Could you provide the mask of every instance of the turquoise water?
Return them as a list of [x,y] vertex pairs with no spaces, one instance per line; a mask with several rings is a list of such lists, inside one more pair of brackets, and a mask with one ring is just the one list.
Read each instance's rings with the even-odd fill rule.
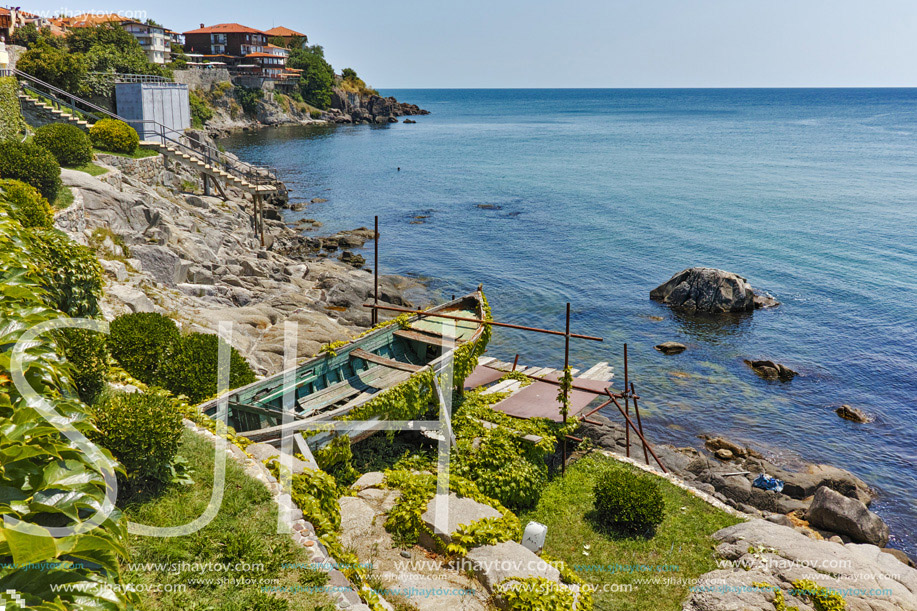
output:
[[[630,367],[653,439],[698,446],[700,433],[717,433],[745,441],[790,465],[801,459],[848,467],[881,492],[873,508],[891,524],[895,546],[917,553],[917,148],[917,90],[877,90],[441,90],[385,91],[432,111],[413,125],[282,128],[238,135],[223,143],[246,160],[274,165],[294,191],[293,200],[328,199],[288,218],[311,217],[324,222],[323,233],[372,224],[374,214],[380,215],[382,272],[427,275],[444,294],[467,292],[482,281],[498,320],[562,329],[565,301],[573,302],[573,331],[605,337],[605,343],[573,342],[572,359],[580,368],[607,359],[623,379],[622,344],[629,343]],[[779,308],[729,320],[683,317],[647,299],[650,290],[681,269],[696,265],[719,267],[739,273],[784,303]],[[563,365],[563,338],[499,330],[491,346],[492,355],[531,364]],[[787,385],[760,380],[741,362],[745,358],[772,358],[802,373]],[[863,426],[838,419],[833,410],[845,402],[876,416]],[[689,349],[679,356],[662,356],[652,346],[665,340],[683,341]]]

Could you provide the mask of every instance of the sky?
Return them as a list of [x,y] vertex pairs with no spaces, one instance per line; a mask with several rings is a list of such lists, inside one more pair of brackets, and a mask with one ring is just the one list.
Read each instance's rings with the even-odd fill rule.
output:
[[311,44],[321,44],[336,71],[349,66],[375,88],[767,87],[917,86],[917,0],[906,0],[484,0],[313,1],[165,0],[147,4],[139,0],[71,0],[65,5],[59,0],[20,0],[23,9],[34,12],[142,12],[167,27],[181,31],[222,22],[237,22],[264,30],[280,24],[308,35]]

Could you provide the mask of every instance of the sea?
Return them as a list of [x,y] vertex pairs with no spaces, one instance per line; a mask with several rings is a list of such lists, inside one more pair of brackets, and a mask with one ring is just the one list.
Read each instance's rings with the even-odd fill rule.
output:
[[[381,91],[431,111],[413,124],[275,128],[235,135],[221,143],[247,161],[273,166],[292,191],[292,201],[328,200],[285,215],[290,222],[309,217],[323,223],[318,235],[380,223],[380,272],[421,276],[441,297],[462,294],[482,284],[498,321],[563,330],[566,302],[572,303],[572,332],[603,337],[603,342],[573,340],[570,362],[581,369],[606,360],[615,368],[615,388],[622,387],[624,343],[628,345],[630,377],[639,395],[644,424],[653,440],[700,448],[702,434],[722,435],[749,445],[791,469],[809,461],[850,469],[879,492],[871,508],[890,524],[893,546],[917,555],[917,89],[727,89],[415,90]],[[715,267],[738,273],[782,305],[743,316],[703,317],[684,315],[648,299],[651,289],[692,265]],[[498,328],[488,353],[528,365],[563,366],[564,338]],[[800,372],[790,383],[761,380],[744,363],[744,359],[771,359]],[[862,409],[874,419],[864,425],[840,419],[834,410],[844,403]],[[664,340],[685,343],[685,353],[667,357],[653,348]],[[373,265],[371,242],[362,254]]]

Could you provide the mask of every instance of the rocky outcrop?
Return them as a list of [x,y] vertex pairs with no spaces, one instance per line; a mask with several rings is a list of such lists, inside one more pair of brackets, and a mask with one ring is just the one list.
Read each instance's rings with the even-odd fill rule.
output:
[[[279,371],[283,363],[285,322],[298,323],[297,357],[312,357],[324,343],[350,338],[370,323],[369,312],[361,303],[372,293],[372,274],[303,247],[299,233],[278,220],[265,220],[267,247],[262,247],[252,222],[252,203],[243,193],[229,188],[230,200],[198,195],[183,196],[161,186],[148,186],[125,170],[120,190],[81,171],[62,170],[62,180],[74,193],[74,210],[57,214],[61,229],[81,244],[94,244],[106,275],[102,312],[108,320],[122,313],[155,311],[172,315],[181,326],[190,331],[215,332],[220,321],[233,322],[233,344],[261,375]],[[403,291],[412,291],[421,300],[420,284],[404,278],[382,276],[382,300],[404,305]],[[128,253],[90,238],[98,228],[109,232],[127,246]],[[355,235],[336,238],[357,245],[364,239]]]
[[[669,472],[681,478],[689,485],[744,513],[785,522],[789,513],[796,518],[802,517],[810,505],[812,497],[819,488],[826,487],[865,505],[871,503],[873,496],[867,484],[848,471],[827,465],[811,464],[801,471],[791,471],[768,460],[755,450],[720,436],[706,437],[703,450],[692,448],[679,448],[665,444],[653,445],[654,450]],[[593,414],[580,428],[576,434],[589,438],[598,446],[620,455],[626,453],[626,437],[623,427],[599,414]],[[762,473],[781,480],[785,483],[782,492],[764,490],[753,486],[752,481]],[[643,460],[643,450],[637,435],[631,434],[630,456]],[[800,523],[799,529],[813,536],[832,536],[833,532],[820,533]]]
[[853,541],[872,544],[883,547],[889,542],[889,529],[886,523],[876,514],[868,510],[865,504],[855,499],[849,498],[827,487],[820,487],[816,492],[805,516],[811,525],[833,532],[849,536]]
[[336,87],[332,93],[332,102],[329,114],[331,120],[337,123],[354,123],[358,124],[383,123],[397,123],[397,117],[409,115],[425,115],[430,113],[414,104],[398,102],[394,97],[383,97],[373,94],[364,94],[346,91]]
[[[762,520],[752,520],[717,531],[712,537],[718,542],[716,552],[721,568],[703,575],[683,606],[683,611],[715,611],[775,608],[776,588],[782,592],[786,608],[796,607],[801,611],[809,611],[817,607],[792,584],[800,580],[812,580],[818,586],[841,592],[850,611],[917,611],[917,571],[875,546],[866,544],[841,544],[836,542],[813,540],[787,527]],[[768,584],[769,587],[754,587],[753,584]]]
[[756,296],[751,286],[745,278],[733,273],[713,268],[697,267],[683,270],[650,292],[650,298],[681,310],[711,313],[732,313],[751,312],[758,307],[763,307],[767,301],[763,297],[756,302]]

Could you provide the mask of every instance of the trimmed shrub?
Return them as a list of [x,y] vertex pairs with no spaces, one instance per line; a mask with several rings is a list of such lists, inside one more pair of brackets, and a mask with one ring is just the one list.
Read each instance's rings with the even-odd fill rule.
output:
[[50,151],[61,166],[77,166],[89,163],[92,159],[92,144],[88,135],[82,130],[74,125],[63,123],[51,123],[35,129],[34,143],[45,148]]
[[8,179],[10,180],[0,180],[0,200],[8,202],[10,215],[20,223],[23,227],[30,228],[36,227],[49,228],[54,224],[50,206],[48,202],[35,187],[18,180]]
[[128,154],[133,154],[137,149],[139,142],[139,137],[134,128],[122,121],[114,119],[103,119],[91,126],[89,135],[93,146],[107,151]]
[[[217,390],[218,352],[220,338],[214,334],[191,333],[181,339],[174,352],[162,365],[159,376],[162,386],[174,393],[186,395],[192,404],[200,403],[216,394]],[[255,375],[246,361],[235,349],[231,347],[229,382],[230,388],[236,388],[255,381]]]
[[105,377],[108,371],[108,360],[109,354],[105,335],[91,330],[71,328],[61,330],[61,337],[59,344],[65,357],[70,365],[71,377],[76,391],[82,401],[92,405],[105,386]]
[[175,401],[161,393],[121,393],[105,396],[92,408],[93,420],[98,432],[90,435],[90,439],[109,450],[124,465],[128,480],[148,479],[168,480],[169,466],[179,447],[179,440],[183,430],[182,413]]
[[617,531],[628,533],[650,533],[664,519],[664,502],[657,483],[651,475],[634,473],[622,468],[610,468],[599,476],[594,487],[595,502],[594,506],[597,518],[602,525]]
[[108,341],[111,354],[129,374],[146,384],[156,384],[161,363],[169,357],[181,338],[178,328],[170,318],[157,313],[133,313],[117,317],[111,323]]
[[33,261],[39,271],[42,286],[48,293],[44,296],[48,305],[72,317],[96,317],[99,313],[99,302],[102,292],[102,269],[94,253],[89,249],[72,241],[63,233],[55,229],[32,229],[40,257]]
[[18,83],[15,77],[8,76],[6,77],[0,77],[0,140],[14,138],[25,130],[26,124],[21,115],[20,104],[18,97]]
[[9,140],[0,142],[0,178],[9,178],[19,180],[35,187],[50,203],[55,200],[62,184],[60,177],[60,165],[50,151],[33,143],[21,142]]

